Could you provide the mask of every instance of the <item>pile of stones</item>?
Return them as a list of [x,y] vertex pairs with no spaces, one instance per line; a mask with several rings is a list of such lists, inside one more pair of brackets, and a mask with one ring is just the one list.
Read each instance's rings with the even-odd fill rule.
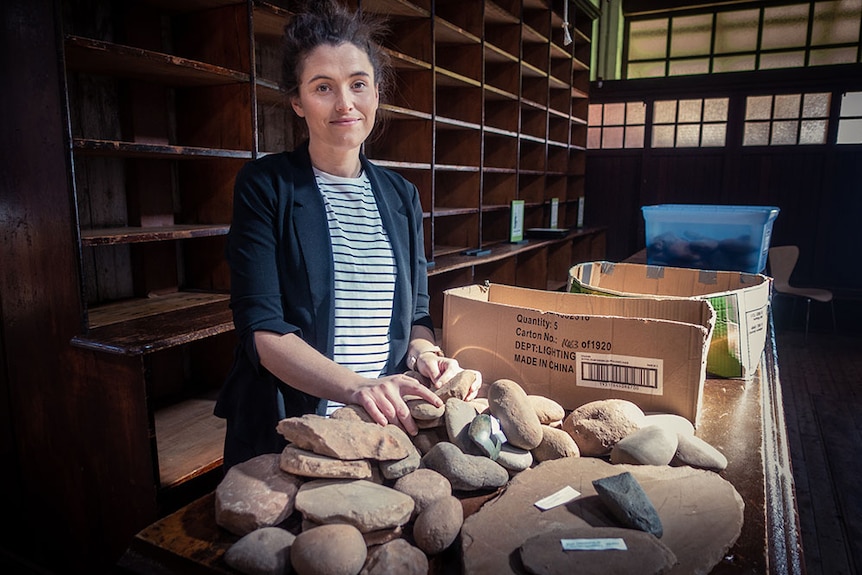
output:
[[[328,417],[309,415],[281,420],[277,429],[289,443],[282,453],[262,455],[231,468],[216,490],[216,521],[220,526],[241,538],[225,552],[224,560],[236,570],[251,575],[295,573],[302,575],[370,575],[428,573],[429,558],[443,552],[458,539],[464,520],[463,506],[456,494],[499,491],[516,475],[545,461],[584,456],[600,457],[613,463],[657,465],[687,465],[721,471],[728,463],[718,450],[696,437],[691,423],[682,417],[666,414],[646,415],[632,402],[610,399],[586,404],[566,415],[564,408],[549,398],[527,394],[517,382],[503,379],[486,386],[482,399],[466,400],[478,374],[466,369],[437,392],[445,404],[438,408],[422,399],[407,399],[420,431],[412,438],[396,425],[381,426],[373,422],[360,406],[347,405]],[[296,510],[302,516],[301,530],[297,536],[283,527]]]

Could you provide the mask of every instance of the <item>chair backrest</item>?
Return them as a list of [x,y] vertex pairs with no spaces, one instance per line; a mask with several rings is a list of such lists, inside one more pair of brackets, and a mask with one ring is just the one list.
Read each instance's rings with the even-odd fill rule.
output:
[[794,245],[788,245],[784,246],[778,246],[769,248],[768,257],[770,272],[773,278],[773,288],[779,291],[786,287],[790,287],[790,278],[798,259],[799,253],[799,248]]

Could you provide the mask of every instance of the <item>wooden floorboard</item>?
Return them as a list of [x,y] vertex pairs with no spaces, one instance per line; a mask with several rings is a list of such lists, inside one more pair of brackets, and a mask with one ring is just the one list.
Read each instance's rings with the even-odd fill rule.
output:
[[862,574],[862,494],[859,489],[862,464],[862,339],[859,335],[825,331],[809,333],[807,339],[801,331],[778,329],[776,338],[790,452],[800,517],[800,525],[807,575]]

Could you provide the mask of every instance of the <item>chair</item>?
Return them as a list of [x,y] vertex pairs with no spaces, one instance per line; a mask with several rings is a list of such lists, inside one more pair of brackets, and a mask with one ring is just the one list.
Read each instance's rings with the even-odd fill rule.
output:
[[819,288],[802,288],[791,285],[790,278],[799,257],[799,248],[794,245],[770,247],[768,254],[768,262],[773,281],[773,290],[777,293],[804,299],[806,303],[805,324],[805,339],[807,340],[809,325],[811,299],[825,303],[830,303],[833,323],[833,329],[836,329],[836,322],[833,295],[830,290]]

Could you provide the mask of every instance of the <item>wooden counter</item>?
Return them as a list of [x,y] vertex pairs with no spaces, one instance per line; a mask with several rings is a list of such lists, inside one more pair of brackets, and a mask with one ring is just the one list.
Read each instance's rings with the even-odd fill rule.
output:
[[[735,487],[745,501],[744,522],[740,537],[723,562],[712,570],[713,575],[738,574],[803,574],[802,550],[781,395],[773,327],[770,320],[767,342],[759,368],[752,380],[708,379],[705,384],[701,425],[696,434],[726,454],[729,464],[721,475]],[[216,526],[214,516],[214,495],[211,493],[139,532],[120,564],[131,572],[160,574],[177,573],[234,573],[221,559],[223,552],[239,538]],[[488,495],[464,500],[465,514],[474,511],[487,499]],[[452,570],[434,569],[442,573]]]

